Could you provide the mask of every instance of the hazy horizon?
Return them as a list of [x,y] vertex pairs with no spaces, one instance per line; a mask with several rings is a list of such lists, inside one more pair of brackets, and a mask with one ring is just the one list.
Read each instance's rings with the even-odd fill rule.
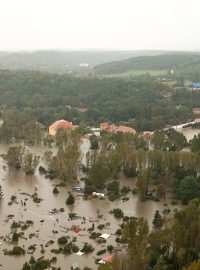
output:
[[40,48],[36,49],[26,49],[6,50],[0,49],[0,52],[11,53],[23,53],[42,52],[48,51],[57,52],[142,52],[142,51],[146,52],[150,51],[161,52],[178,52],[176,53],[184,52],[189,53],[191,52],[196,53],[200,53],[200,49],[198,50],[170,50],[152,49],[125,49],[121,48],[117,49],[113,48],[79,48],[75,49],[71,48],[66,49],[64,48],[48,48],[46,49]]
[[200,19],[199,12],[200,4],[198,0],[162,0],[142,0],[138,1],[130,0],[100,0],[75,0],[71,1],[67,0],[45,0],[41,1],[37,0],[5,0],[1,0],[0,19],[0,39],[1,37],[0,51],[21,51],[56,50],[74,51],[81,50],[118,50],[122,51],[149,50],[188,51],[200,51],[200,40],[199,31]]

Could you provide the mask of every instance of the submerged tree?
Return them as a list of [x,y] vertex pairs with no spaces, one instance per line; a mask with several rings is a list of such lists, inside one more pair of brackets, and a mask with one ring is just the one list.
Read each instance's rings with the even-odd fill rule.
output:
[[110,170],[106,163],[102,160],[99,160],[95,163],[94,163],[89,172],[89,178],[92,184],[98,189],[102,189],[104,188],[107,181],[110,175]]
[[75,202],[74,196],[70,193],[69,194],[69,195],[66,201],[66,204],[69,205],[73,205]]
[[26,148],[20,145],[18,146],[10,146],[8,150],[7,154],[3,155],[3,159],[7,161],[8,166],[12,168],[18,169],[22,167],[24,153]]
[[137,183],[136,184],[138,189],[139,189],[142,202],[143,201],[145,201],[147,197],[148,192],[149,184],[151,173],[150,169],[147,169],[143,171],[138,175]]
[[[73,181],[77,179],[77,175],[80,165],[81,156],[80,145],[80,135],[75,132],[70,132],[67,136],[67,142],[62,145],[58,148],[58,153],[54,156],[53,157],[53,152],[49,151],[45,153],[45,158],[49,165],[49,171],[52,171],[54,175],[61,179],[61,180],[68,181]],[[64,134],[61,131],[60,135]]]
[[142,270],[146,270],[148,267],[149,260],[149,256],[147,251],[148,241],[149,229],[147,221],[143,218],[135,219],[137,218],[132,218],[124,225],[123,232],[123,236],[126,241],[128,245],[128,253],[127,264],[130,267],[126,269]]
[[33,175],[39,163],[39,157],[27,150],[26,150],[24,146],[18,145],[20,146],[13,146],[9,147],[7,154],[3,155],[3,159],[6,160],[9,167],[17,169],[22,168],[24,172],[28,175]]
[[24,171],[27,175],[33,175],[39,163],[39,158],[40,160],[39,156],[37,156],[32,153],[28,151],[24,154],[23,162],[22,163],[22,167]]
[[162,228],[163,224],[163,220],[158,210],[156,210],[156,213],[155,211],[153,222],[152,222],[154,226],[154,228],[158,229]]

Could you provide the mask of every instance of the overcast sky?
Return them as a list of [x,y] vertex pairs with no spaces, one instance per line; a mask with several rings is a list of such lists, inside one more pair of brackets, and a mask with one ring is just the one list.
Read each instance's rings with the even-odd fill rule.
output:
[[183,50],[200,50],[200,0],[0,0],[0,50],[23,50],[46,49],[89,49],[93,48],[100,49],[130,49],[135,50],[150,49]]

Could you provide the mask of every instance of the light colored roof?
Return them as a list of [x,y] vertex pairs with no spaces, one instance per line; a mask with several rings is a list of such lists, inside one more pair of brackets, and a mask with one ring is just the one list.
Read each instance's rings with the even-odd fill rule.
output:
[[89,217],[89,222],[98,222],[98,218],[96,217]]
[[68,121],[61,119],[63,120],[59,120],[55,122],[51,125],[50,124],[49,129],[57,130],[61,128],[71,130],[73,130],[79,126],[74,125]]
[[84,255],[84,252],[79,251],[74,254],[76,254],[80,256]]
[[101,123],[100,128],[103,130],[105,130],[112,133],[120,132],[127,133],[134,133],[136,132],[133,128],[125,126],[119,125],[121,126],[118,126],[114,124],[105,123]]
[[119,126],[117,131],[120,132],[127,133],[131,133],[136,131],[132,128],[125,126]]
[[99,264],[105,264],[106,262],[105,261],[101,259],[98,263]]
[[104,239],[107,240],[111,235],[104,233],[106,234],[103,234],[99,237]]

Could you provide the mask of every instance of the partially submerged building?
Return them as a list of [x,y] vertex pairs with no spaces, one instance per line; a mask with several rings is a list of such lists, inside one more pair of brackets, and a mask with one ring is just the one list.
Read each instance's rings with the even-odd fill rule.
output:
[[125,133],[130,133],[134,134],[136,133],[135,129],[131,128],[132,127],[122,126],[123,125],[118,126],[114,124],[110,124],[106,122],[105,123],[101,123],[100,125],[100,129],[103,131],[106,131],[110,133],[116,133],[120,132]]
[[70,131],[74,130],[78,127],[77,125],[73,125],[72,122],[70,122],[66,120],[62,120],[64,119],[60,120],[59,120],[55,122],[51,125],[49,127],[49,134],[53,136],[55,136],[57,133],[59,129],[64,129],[62,130]]

